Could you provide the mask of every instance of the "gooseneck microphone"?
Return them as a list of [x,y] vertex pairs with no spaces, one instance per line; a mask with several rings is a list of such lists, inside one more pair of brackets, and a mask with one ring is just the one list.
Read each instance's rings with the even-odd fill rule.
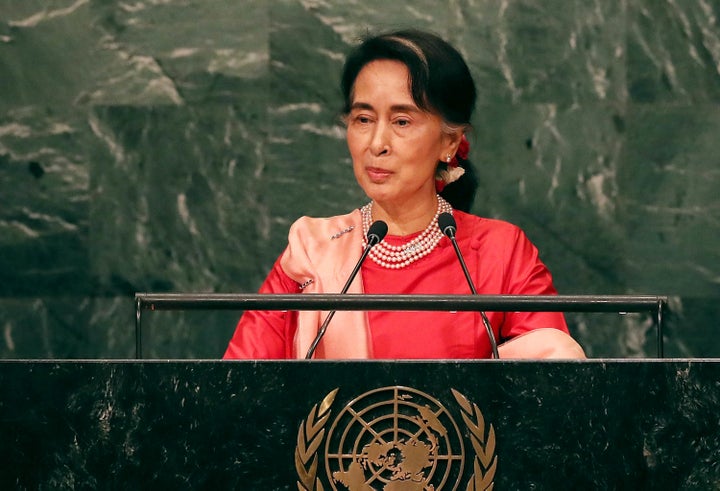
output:
[[[468,284],[472,293],[476,295],[478,294],[468,270],[459,247],[455,236],[457,229],[456,221],[451,213],[445,212],[438,216],[438,225],[443,234],[449,238],[454,248],[457,257],[459,261]],[[497,343],[489,321],[484,311],[480,311],[481,316],[483,323],[488,335],[492,350],[493,358],[499,359]]]
[[[360,258],[355,266],[342,290],[340,294],[346,293],[366,258],[371,248],[383,240],[388,230],[387,224],[383,221],[378,220],[372,223],[369,228],[366,239],[367,243]],[[332,310],[327,316],[321,326],[306,355],[305,359],[311,359],[313,354],[326,331],[329,323],[333,317],[336,311]]]

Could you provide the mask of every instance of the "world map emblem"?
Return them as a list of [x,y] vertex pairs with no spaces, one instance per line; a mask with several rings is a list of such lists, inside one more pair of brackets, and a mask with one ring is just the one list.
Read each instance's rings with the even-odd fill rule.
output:
[[[459,405],[460,426],[452,413],[435,397],[410,387],[392,386],[371,390],[352,399],[332,418],[332,406],[339,389],[335,389],[314,406],[299,428],[295,457],[299,490],[323,491],[327,488],[338,491],[432,491],[461,489],[476,490],[492,489],[497,462],[494,428],[490,424],[486,431],[483,416],[478,407],[458,391],[451,389],[454,400]],[[466,455],[472,455],[470,471],[465,472]],[[466,452],[466,437],[473,452]]]

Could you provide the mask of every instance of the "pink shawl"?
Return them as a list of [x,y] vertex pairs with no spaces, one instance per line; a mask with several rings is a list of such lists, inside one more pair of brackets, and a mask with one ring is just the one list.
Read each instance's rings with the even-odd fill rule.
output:
[[[289,232],[289,245],[281,259],[281,266],[289,277],[301,284],[307,284],[303,293],[340,293],[362,253],[362,224],[359,209],[346,215],[324,218],[303,217],[294,223]],[[316,351],[315,358],[340,359],[366,359],[371,357],[372,349],[366,312],[348,311],[337,311]],[[299,311],[293,351],[294,358],[303,358],[328,313],[324,311]],[[349,295],[363,293],[362,278],[359,273],[348,290]]]

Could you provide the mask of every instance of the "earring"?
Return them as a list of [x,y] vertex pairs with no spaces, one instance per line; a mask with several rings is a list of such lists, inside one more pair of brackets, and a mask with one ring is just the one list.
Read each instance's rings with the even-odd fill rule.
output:
[[450,163],[450,162],[452,158],[451,154],[448,153],[446,157],[446,162],[449,163]]

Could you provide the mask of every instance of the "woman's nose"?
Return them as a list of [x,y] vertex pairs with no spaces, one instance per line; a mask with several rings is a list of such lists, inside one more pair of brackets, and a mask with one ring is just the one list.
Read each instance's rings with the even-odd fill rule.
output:
[[374,156],[378,156],[385,155],[390,153],[390,143],[389,126],[382,123],[376,124],[375,130],[372,136],[371,145],[371,150]]

